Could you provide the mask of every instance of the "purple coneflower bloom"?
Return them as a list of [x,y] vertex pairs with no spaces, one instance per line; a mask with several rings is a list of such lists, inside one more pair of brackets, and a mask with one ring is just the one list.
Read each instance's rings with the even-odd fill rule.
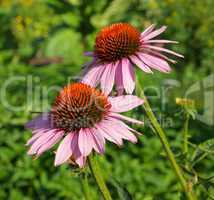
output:
[[162,26],[161,28],[155,30],[155,25],[149,26],[145,31],[141,33],[133,26],[127,23],[118,23],[105,27],[97,34],[94,51],[92,52],[85,52],[86,56],[90,56],[94,59],[85,65],[85,74],[82,80],[83,83],[89,84],[94,87],[100,83],[103,92],[108,95],[112,90],[114,84],[115,82],[118,93],[122,94],[124,90],[131,95],[135,87],[135,74],[133,66],[134,65],[138,66],[142,70],[147,73],[152,73],[152,69],[155,69],[165,73],[169,73],[171,69],[168,62],[174,63],[176,62],[162,53],[172,54],[179,57],[183,57],[183,56],[175,52],[162,47],[165,43],[178,43],[174,41],[158,39],[153,39],[166,30],[166,26]]
[[32,139],[28,140],[27,145],[31,146],[28,152],[29,155],[34,155],[39,156],[44,152],[48,150],[61,140],[62,140],[56,152],[55,161],[56,166],[71,160],[76,163],[81,167],[84,166],[88,155],[94,150],[99,154],[103,154],[105,150],[105,141],[108,140],[118,145],[123,145],[123,139],[136,143],[138,138],[132,133],[137,133],[136,131],[124,123],[123,120],[126,121],[139,124],[143,124],[142,122],[119,114],[119,113],[128,111],[144,103],[143,100],[134,95],[127,95],[115,97],[108,97],[98,90],[82,83],[75,83],[67,86],[60,92],[55,101],[50,112],[41,114],[31,121],[27,123],[26,127],[32,129],[33,133]]

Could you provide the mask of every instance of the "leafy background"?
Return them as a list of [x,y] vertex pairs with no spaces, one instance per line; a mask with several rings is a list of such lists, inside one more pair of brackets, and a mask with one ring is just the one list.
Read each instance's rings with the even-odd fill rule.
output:
[[[0,122],[0,199],[22,200],[37,199],[84,199],[83,190],[79,177],[82,173],[77,172],[66,165],[57,168],[53,166],[54,156],[52,152],[45,153],[41,158],[34,160],[25,154],[27,150],[24,144],[32,133],[24,129],[24,123],[33,117],[32,111],[41,111],[41,105],[48,105],[53,101],[56,91],[50,91],[47,98],[33,97],[34,101],[27,101],[27,79],[17,80],[8,85],[5,96],[3,87],[8,79],[15,76],[33,78],[33,92],[37,87],[46,89],[52,86],[62,86],[67,84],[68,78],[78,75],[83,64],[88,61],[83,55],[83,51],[92,50],[96,34],[101,27],[116,22],[129,22],[141,30],[155,22],[157,26],[168,25],[167,30],[163,37],[179,41],[180,45],[171,47],[186,57],[175,65],[171,74],[162,74],[158,72],[151,76],[137,70],[137,74],[144,87],[156,87],[160,93],[166,85],[168,80],[175,80],[180,83],[180,87],[175,87],[167,93],[167,101],[164,108],[162,104],[163,96],[156,98],[149,98],[157,116],[162,116],[162,119],[170,119],[170,125],[165,125],[165,129],[178,162],[182,166],[187,163],[193,167],[185,175],[200,199],[214,199],[213,162],[214,144],[213,139],[213,125],[208,125],[192,118],[190,120],[189,137],[190,147],[188,155],[182,155],[183,141],[182,135],[184,123],[184,110],[175,103],[176,97],[183,97],[188,88],[213,73],[214,45],[213,35],[214,29],[214,15],[213,11],[214,1],[210,0],[197,1],[191,0],[166,0],[162,1],[154,0],[105,0],[99,1],[93,0],[89,1],[85,0],[0,0],[0,83],[1,87]],[[171,169],[158,139],[152,131],[141,107],[128,114],[139,119],[144,119],[146,123],[145,127],[133,127],[145,134],[139,138],[137,145],[126,143],[122,149],[108,143],[106,149],[107,153],[98,159],[114,199],[159,200],[175,200],[183,198],[180,186]],[[93,179],[89,176],[90,195],[91,199],[101,199],[100,194]],[[199,106],[195,109],[199,112],[203,111],[204,90],[200,89],[194,96],[195,100]],[[23,109],[15,111],[10,109],[3,102],[4,97],[13,106],[23,106]],[[147,95],[154,95],[152,90],[148,90]]]

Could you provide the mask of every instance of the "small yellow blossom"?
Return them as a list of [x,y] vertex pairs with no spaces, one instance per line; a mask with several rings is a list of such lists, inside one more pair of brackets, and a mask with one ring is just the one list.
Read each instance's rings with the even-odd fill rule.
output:
[[190,107],[192,108],[195,107],[195,101],[190,99],[182,98],[178,98],[177,96],[176,100],[176,104],[181,106]]

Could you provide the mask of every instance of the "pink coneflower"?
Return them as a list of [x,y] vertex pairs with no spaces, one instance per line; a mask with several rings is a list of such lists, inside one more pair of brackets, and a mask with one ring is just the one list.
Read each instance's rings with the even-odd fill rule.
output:
[[146,73],[152,73],[152,68],[162,72],[167,73],[171,70],[168,62],[174,63],[176,62],[162,53],[172,54],[179,57],[183,57],[184,56],[162,47],[166,43],[178,43],[174,41],[155,39],[154,38],[166,30],[166,26],[162,26],[160,29],[154,30],[155,25],[149,26],[145,31],[141,33],[133,26],[127,23],[117,23],[103,28],[97,35],[95,45],[94,52],[86,52],[86,56],[93,56],[93,61],[85,65],[85,71],[86,73],[81,81],[94,87],[101,83],[102,90],[105,94],[109,94],[111,91],[115,82],[119,94],[123,94],[124,88],[127,93],[131,94],[135,87],[135,78],[133,65],[137,66]]
[[125,112],[143,104],[143,100],[138,98],[137,96],[129,95],[114,97],[108,97],[106,96],[98,90],[82,83],[76,83],[66,86],[57,97],[52,107],[51,111],[47,113],[43,113],[33,120],[27,123],[27,127],[33,130],[33,137],[26,143],[31,146],[28,152],[29,155],[34,155],[38,156],[52,147],[63,138],[56,152],[55,163],[56,166],[68,161],[70,159],[75,162],[82,168],[85,164],[87,156],[94,150],[99,154],[103,154],[105,150],[105,140],[108,140],[118,145],[123,145],[123,139],[128,140],[134,143],[137,142],[137,137],[132,133],[138,133],[133,129],[125,124],[122,120],[134,123],[142,124],[142,122],[119,114],[121,112]]

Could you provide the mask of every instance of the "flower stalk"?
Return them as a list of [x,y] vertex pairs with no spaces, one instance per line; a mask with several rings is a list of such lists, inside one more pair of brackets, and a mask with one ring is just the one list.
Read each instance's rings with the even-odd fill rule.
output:
[[187,112],[186,114],[186,117],[184,125],[183,138],[184,139],[183,146],[183,152],[185,156],[188,152],[188,132],[189,122],[190,116]]
[[175,159],[175,157],[172,151],[169,143],[165,133],[164,132],[156,118],[145,95],[139,83],[139,81],[137,81],[137,90],[138,96],[140,96],[144,101],[144,108],[147,115],[156,131],[157,134],[160,140],[168,158],[175,173],[186,195],[189,200],[196,200],[196,198],[192,191],[189,189],[188,185],[189,185],[185,179],[180,168]]
[[97,159],[92,156],[94,155],[90,155],[88,159],[89,163],[89,166],[92,173],[99,188],[105,200],[112,200],[110,193],[108,189],[102,176],[102,174],[99,166],[96,160]]
[[90,190],[88,182],[88,178],[86,173],[83,173],[83,176],[81,178],[81,182],[84,195],[85,199],[86,200],[90,200],[91,198],[90,194]]

